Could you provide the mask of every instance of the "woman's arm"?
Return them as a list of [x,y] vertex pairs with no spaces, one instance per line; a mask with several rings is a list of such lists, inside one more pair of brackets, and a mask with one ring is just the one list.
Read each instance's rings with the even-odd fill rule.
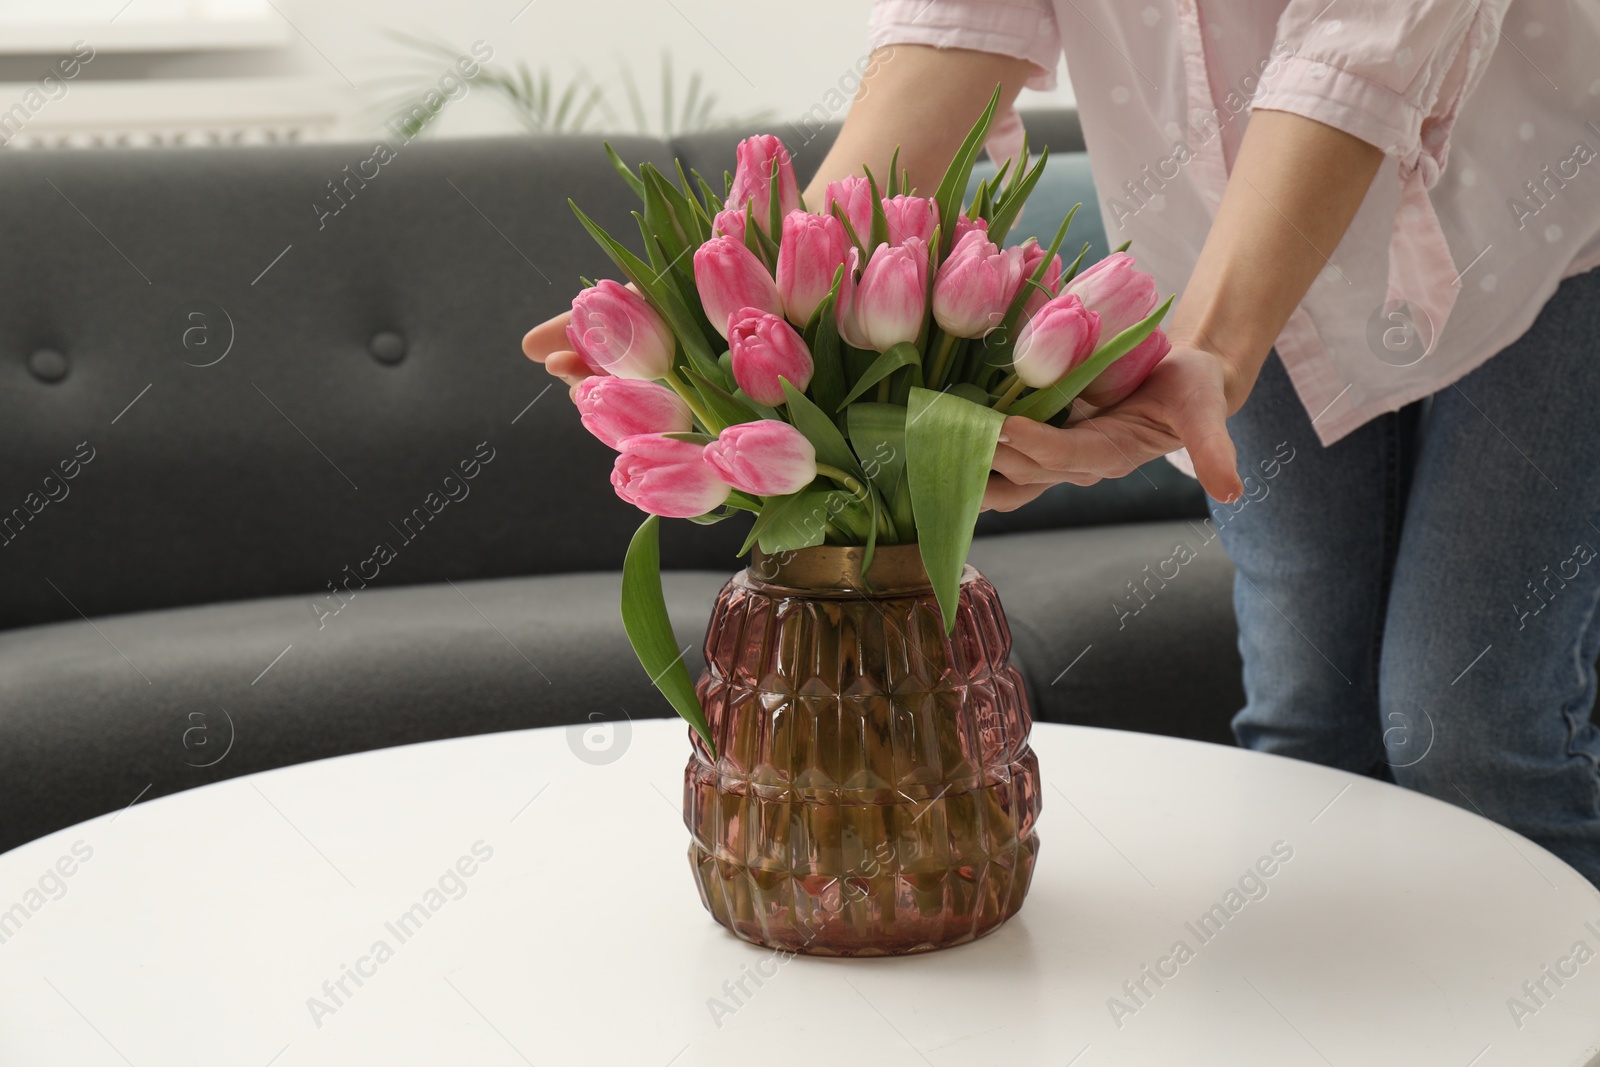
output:
[[[998,84],[1002,85],[1001,110],[1008,108],[1035,67],[1028,61],[986,52],[899,44],[878,50],[836,140],[804,194],[809,209],[820,212],[827,183],[869,167],[882,184],[896,146],[900,148],[899,165],[909,173],[913,186],[930,196],[952,157]],[[564,313],[534,327],[523,339],[523,352],[572,387],[589,373],[578,354],[568,350],[565,331],[568,315]]]
[[1062,430],[1017,416],[1007,419],[984,506],[1008,511],[1036,497],[1048,485],[1065,481],[1083,485],[1127,474],[1142,463],[1186,446],[1205,491],[1227,503],[1243,492],[1224,420],[1243,404],[1274,341],[1348,228],[1384,156],[1378,148],[1332,127],[1288,112],[1261,110],[1251,117],[1221,205],[1169,329],[1173,350],[1134,394],[1108,410]]
[[900,167],[909,173],[912,186],[925,196],[931,196],[955,152],[986,105],[997,84],[1001,87],[999,113],[1006,113],[1035,67],[1028,61],[994,53],[913,45],[897,45],[878,49],[838,136],[803,194],[810,211],[821,212],[827,183],[869,168],[882,188],[887,182],[889,161],[898,145]]

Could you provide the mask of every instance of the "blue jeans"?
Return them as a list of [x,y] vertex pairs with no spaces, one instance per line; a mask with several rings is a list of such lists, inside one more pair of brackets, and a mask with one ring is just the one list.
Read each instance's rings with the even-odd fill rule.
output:
[[1213,520],[1237,572],[1234,593],[1247,703],[1233,723],[1240,745],[1385,778],[1481,814],[1537,841],[1600,886],[1600,732],[1593,722],[1600,623],[1600,270],[1565,280],[1526,334],[1461,381],[1416,404],[1377,419],[1324,449],[1276,354],[1269,360],[1251,397],[1229,423],[1248,494],[1234,506],[1211,503]]

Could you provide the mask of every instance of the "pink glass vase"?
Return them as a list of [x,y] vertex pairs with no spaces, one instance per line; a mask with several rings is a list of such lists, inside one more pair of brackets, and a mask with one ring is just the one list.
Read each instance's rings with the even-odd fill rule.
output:
[[954,632],[947,637],[916,545],[881,546],[863,582],[860,547],[822,546],[770,557],[760,553],[724,587],[713,609],[705,645],[707,667],[696,687],[718,750],[715,761],[697,736],[685,773],[685,820],[693,836],[688,854],[703,903],[717,921],[745,940],[801,954],[877,956],[927,951],[971,941],[995,929],[1021,907],[1039,848],[1035,825],[1040,806],[1037,760],[1028,744],[1031,717],[1021,677],[1009,660],[1011,636],[995,589],[975,568],[966,567]]

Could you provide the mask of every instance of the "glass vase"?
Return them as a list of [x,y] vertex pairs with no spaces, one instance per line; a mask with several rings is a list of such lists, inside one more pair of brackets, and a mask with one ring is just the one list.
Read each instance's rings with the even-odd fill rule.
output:
[[965,568],[954,631],[947,636],[916,545],[880,546],[864,579],[861,547],[821,546],[770,556],[760,553],[721,590],[710,620],[698,693],[718,750],[715,760],[697,735],[685,774],[685,820],[692,834],[689,857],[702,902],[716,920],[746,941],[798,953],[835,956],[878,956],[922,952],[968,942],[991,932],[1022,907],[1039,847],[1035,825],[1040,806],[1037,761],[1028,744],[1031,717],[1022,680],[1010,661],[1011,634],[994,587],[973,568]]

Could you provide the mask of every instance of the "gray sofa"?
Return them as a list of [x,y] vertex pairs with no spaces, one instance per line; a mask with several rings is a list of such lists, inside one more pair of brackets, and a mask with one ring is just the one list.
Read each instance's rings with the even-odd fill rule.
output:
[[[638,514],[615,498],[607,481],[611,453],[582,430],[561,388],[518,352],[525,328],[566,306],[582,275],[605,276],[609,266],[565,208],[569,195],[616,233],[630,233],[629,200],[594,136],[406,143],[373,173],[367,144],[264,149],[0,154],[0,226],[10,250],[0,267],[0,850],[130,803],[244,773],[350,752],[466,734],[670,713],[630,653],[617,614],[618,567]],[[1241,701],[1228,563],[1215,543],[1201,547],[1203,506],[1196,486],[1159,463],[1115,484],[1054,490],[1025,511],[985,517],[971,556],[1001,590],[1037,718],[1228,741],[1227,721]],[[665,524],[668,601],[683,642],[696,641],[743,534],[732,522],[710,528]],[[623,158],[666,165],[675,154],[708,175],[729,167],[738,130],[675,141],[612,138]],[[1032,134],[1060,153],[1082,149],[1074,115],[1031,115]],[[1200,555],[1164,586],[1147,577],[1182,539]],[[815,168],[829,134],[797,148],[799,170]]]

